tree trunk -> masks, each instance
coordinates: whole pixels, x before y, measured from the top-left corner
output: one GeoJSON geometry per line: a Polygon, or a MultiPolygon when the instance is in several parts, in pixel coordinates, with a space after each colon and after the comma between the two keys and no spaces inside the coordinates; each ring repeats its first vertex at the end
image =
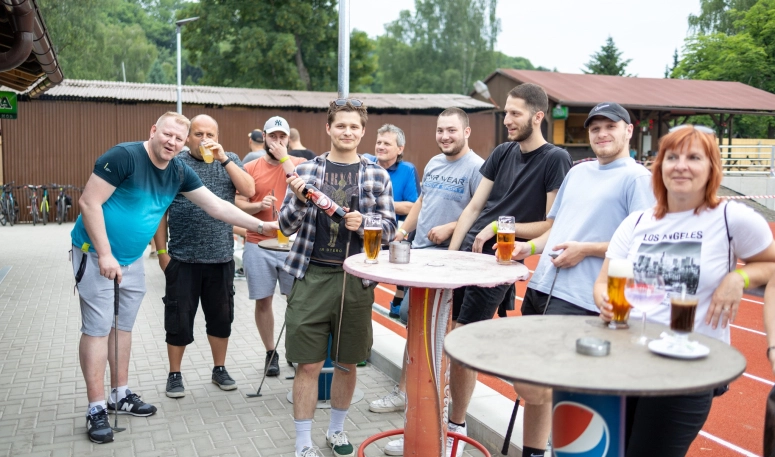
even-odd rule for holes
{"type": "Polygon", "coordinates": [[[301,41],[298,35],[294,35],[295,40],[297,48],[295,59],[300,79],[308,91],[312,91],[310,77],[305,65],[304,64],[301,51],[301,41]]]}

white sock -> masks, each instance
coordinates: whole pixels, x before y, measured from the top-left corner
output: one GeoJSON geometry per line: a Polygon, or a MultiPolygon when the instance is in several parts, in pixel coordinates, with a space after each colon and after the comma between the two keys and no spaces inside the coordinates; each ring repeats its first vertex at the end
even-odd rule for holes
{"type": "Polygon", "coordinates": [[[121,386],[114,389],[112,389],[111,393],[110,398],[112,402],[117,402],[122,399],[124,399],[127,395],[129,390],[127,385],[121,386]]]}
{"type": "Polygon", "coordinates": [[[308,447],[312,447],[311,431],[312,427],[312,418],[307,420],[294,420],[294,422],[296,433],[296,438],[295,445],[296,453],[301,453],[304,448],[308,447]]]}
{"type": "Polygon", "coordinates": [[[348,413],[348,410],[342,410],[334,408],[331,408],[331,412],[330,421],[328,429],[329,433],[328,436],[330,437],[332,433],[339,432],[343,431],[344,422],[348,413]]]}
{"type": "Polygon", "coordinates": [[[104,400],[98,400],[100,401],[91,402],[89,403],[87,411],[88,415],[92,408],[96,406],[101,406],[104,410],[108,409],[106,407],[106,401],[104,400]]]}

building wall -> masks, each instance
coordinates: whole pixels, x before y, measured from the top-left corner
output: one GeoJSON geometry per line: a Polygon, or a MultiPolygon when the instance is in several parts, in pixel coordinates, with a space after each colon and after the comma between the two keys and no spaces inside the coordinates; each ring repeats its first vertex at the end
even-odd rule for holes
{"type": "MultiPolygon", "coordinates": [[[[163,112],[176,109],[173,104],[120,104],[74,101],[56,101],[35,100],[19,103],[18,120],[0,120],[2,132],[2,163],[0,179],[4,182],[14,181],[18,184],[43,184],[54,183],[84,186],[90,174],[97,157],[114,145],[122,142],[147,140],[151,126],[163,112]]],[[[286,110],[235,108],[218,108],[190,105],[184,105],[183,114],[190,117],[199,114],[209,114],[219,123],[220,141],[227,151],[232,151],[243,157],[248,151],[248,134],[255,128],[262,128],[265,121],[271,116],[280,115],[286,118],[290,125],[300,131],[302,143],[317,153],[330,150],[330,141],[325,132],[326,112],[305,112],[286,110]]],[[[371,114],[359,152],[373,153],[377,130],[383,123],[393,123],[405,131],[407,138],[405,159],[415,164],[420,172],[431,157],[438,153],[435,137],[436,115],[420,114],[371,114]]],[[[468,144],[485,159],[495,145],[494,113],[476,113],[470,115],[472,134],[468,144]]],[[[74,214],[78,213],[77,202],[74,214]]]]}

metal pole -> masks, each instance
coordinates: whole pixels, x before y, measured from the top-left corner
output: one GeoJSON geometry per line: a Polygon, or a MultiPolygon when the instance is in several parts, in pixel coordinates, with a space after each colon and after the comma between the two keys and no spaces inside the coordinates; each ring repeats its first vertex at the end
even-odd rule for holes
{"type": "Polygon", "coordinates": [[[350,19],[349,12],[350,0],[340,0],[339,5],[339,36],[338,59],[338,98],[349,98],[349,85],[350,31],[350,19]]]}
{"type": "Polygon", "coordinates": [[[177,110],[178,114],[182,114],[182,107],[181,66],[181,26],[177,24],[176,28],[177,48],[177,110]]]}

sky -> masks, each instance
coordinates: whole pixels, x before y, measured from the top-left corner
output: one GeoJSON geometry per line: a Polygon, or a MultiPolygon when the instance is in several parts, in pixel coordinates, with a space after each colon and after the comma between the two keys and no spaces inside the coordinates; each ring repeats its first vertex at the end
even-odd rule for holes
{"type": "MultiPolygon", "coordinates": [[[[501,31],[495,48],[508,55],[528,58],[534,66],[541,66],[567,73],[580,73],[594,52],[598,51],[610,35],[625,59],[632,59],[626,71],[634,76],[663,78],[666,65],[671,65],[675,48],[681,53],[688,30],[687,17],[691,14],[699,14],[701,0],[651,0],[647,2],[627,0],[531,0],[499,0],[496,14],[501,19],[501,31]]],[[[367,32],[370,37],[384,34],[384,25],[396,19],[402,9],[414,10],[414,0],[350,0],[351,16],[351,27],[367,32]]]]}

